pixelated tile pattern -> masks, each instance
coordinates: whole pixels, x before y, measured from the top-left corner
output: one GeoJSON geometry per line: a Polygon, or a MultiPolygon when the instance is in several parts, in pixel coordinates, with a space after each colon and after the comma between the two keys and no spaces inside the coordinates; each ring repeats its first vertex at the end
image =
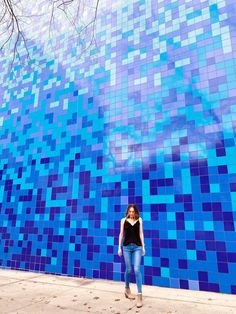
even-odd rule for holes
{"type": "Polygon", "coordinates": [[[120,220],[124,215],[128,203],[136,203],[143,219],[146,248],[146,255],[142,261],[143,283],[169,287],[230,293],[236,294],[236,148],[235,144],[236,116],[236,5],[234,0],[207,0],[203,1],[175,0],[133,0],[129,1],[108,1],[105,11],[101,11],[96,24],[96,43],[81,57],[79,44],[69,32],[52,39],[51,44],[31,42],[30,52],[33,56],[28,67],[14,63],[14,74],[8,74],[8,60],[1,58],[0,87],[0,263],[1,267],[96,278],[124,280],[124,260],[117,255],[120,220]]]}

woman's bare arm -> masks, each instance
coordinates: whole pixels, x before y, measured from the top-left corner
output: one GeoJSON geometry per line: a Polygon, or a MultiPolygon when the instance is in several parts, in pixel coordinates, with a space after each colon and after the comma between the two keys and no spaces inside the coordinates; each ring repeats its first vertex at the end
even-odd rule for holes
{"type": "Polygon", "coordinates": [[[121,256],[122,254],[121,248],[124,232],[124,219],[121,219],[120,226],[119,242],[118,247],[118,255],[121,256]]]}
{"type": "Polygon", "coordinates": [[[145,245],[144,241],[143,226],[142,219],[141,217],[139,218],[140,224],[140,228],[139,230],[141,243],[142,245],[143,255],[145,255],[145,245]]]}

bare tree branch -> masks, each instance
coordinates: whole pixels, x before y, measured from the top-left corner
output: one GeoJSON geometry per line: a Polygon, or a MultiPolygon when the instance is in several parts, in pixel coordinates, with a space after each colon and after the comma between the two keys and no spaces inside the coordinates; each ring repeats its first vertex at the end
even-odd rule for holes
{"type": "MultiPolygon", "coordinates": [[[[79,39],[81,46],[81,54],[91,47],[95,40],[95,23],[97,18],[99,3],[100,0],[94,0],[95,6],[89,8],[87,0],[48,0],[50,6],[49,21],[49,38],[52,39],[52,33],[60,23],[60,16],[59,12],[62,12],[75,32],[78,39],[79,39]],[[85,20],[83,14],[88,7],[91,18],[85,20]],[[82,48],[84,44],[86,48],[82,48]]],[[[26,36],[24,27],[32,21],[32,17],[47,16],[47,12],[44,14],[34,15],[36,14],[27,14],[22,1],[18,0],[0,0],[0,38],[1,42],[0,47],[0,52],[11,51],[13,55],[11,65],[11,67],[17,58],[21,62],[21,53],[23,48],[27,52],[25,57],[29,58],[29,52],[27,42],[31,39],[26,36]]]]}
{"type": "Polygon", "coordinates": [[[16,11],[17,11],[18,4],[10,0],[2,0],[3,13],[0,22],[0,26],[4,27],[3,28],[3,33],[2,31],[1,36],[5,35],[6,38],[3,43],[0,47],[0,51],[2,52],[8,44],[11,48],[12,41],[13,43],[13,57],[11,63],[11,68],[17,56],[20,60],[20,56],[18,48],[21,42],[23,42],[24,47],[26,50],[28,56],[28,51],[25,37],[23,32],[21,28],[20,22],[21,18],[17,15],[16,11]]]}

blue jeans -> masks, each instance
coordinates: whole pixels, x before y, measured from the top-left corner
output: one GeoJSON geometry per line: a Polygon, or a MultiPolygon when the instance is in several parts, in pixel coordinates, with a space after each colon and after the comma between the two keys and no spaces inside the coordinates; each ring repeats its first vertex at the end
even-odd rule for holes
{"type": "Polygon", "coordinates": [[[132,257],[134,257],[134,269],[138,293],[142,293],[142,276],[140,270],[140,266],[142,254],[142,247],[132,243],[126,246],[123,246],[123,253],[126,267],[125,276],[125,287],[129,289],[130,277],[132,270],[132,257]]]}

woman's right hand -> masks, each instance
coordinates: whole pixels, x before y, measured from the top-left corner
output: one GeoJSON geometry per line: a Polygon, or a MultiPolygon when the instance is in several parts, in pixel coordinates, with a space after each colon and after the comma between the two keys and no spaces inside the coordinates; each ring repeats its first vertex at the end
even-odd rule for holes
{"type": "Polygon", "coordinates": [[[118,250],[118,256],[122,257],[120,256],[122,256],[122,251],[120,247],[118,250]]]}

